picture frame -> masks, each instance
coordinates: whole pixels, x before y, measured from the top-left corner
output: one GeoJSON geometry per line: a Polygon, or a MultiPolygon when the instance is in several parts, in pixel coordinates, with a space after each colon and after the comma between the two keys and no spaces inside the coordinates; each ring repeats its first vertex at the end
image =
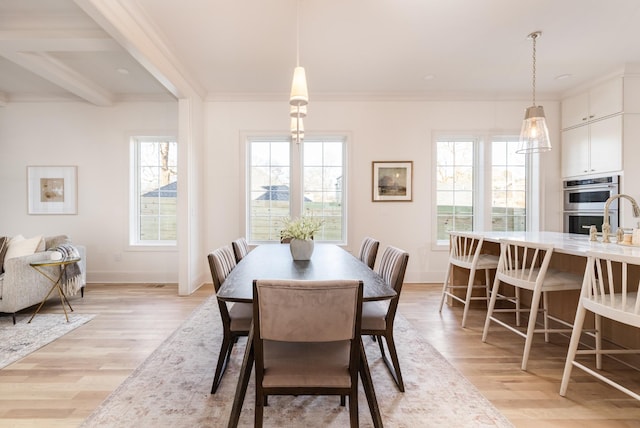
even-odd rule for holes
{"type": "Polygon", "coordinates": [[[412,202],[413,161],[372,161],[372,202],[412,202]]]}
{"type": "Polygon", "coordinates": [[[77,166],[27,166],[28,206],[28,214],[38,215],[77,214],[77,166]]]}

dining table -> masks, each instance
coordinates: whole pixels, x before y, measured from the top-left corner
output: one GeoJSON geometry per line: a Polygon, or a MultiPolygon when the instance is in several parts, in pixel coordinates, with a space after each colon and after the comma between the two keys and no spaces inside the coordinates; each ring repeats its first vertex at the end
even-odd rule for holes
{"type": "MultiPolygon", "coordinates": [[[[253,301],[253,281],[263,279],[294,280],[361,280],[363,284],[363,301],[379,301],[392,299],[397,296],[395,290],[377,273],[357,258],[337,245],[316,242],[310,260],[293,260],[288,244],[265,244],[257,246],[245,256],[229,274],[217,292],[217,297],[223,301],[249,303],[253,301]]],[[[236,389],[228,427],[237,427],[254,362],[253,345],[253,327],[251,327],[236,389]]],[[[359,373],[375,428],[383,425],[362,340],[360,336],[360,364],[359,373]]]]}

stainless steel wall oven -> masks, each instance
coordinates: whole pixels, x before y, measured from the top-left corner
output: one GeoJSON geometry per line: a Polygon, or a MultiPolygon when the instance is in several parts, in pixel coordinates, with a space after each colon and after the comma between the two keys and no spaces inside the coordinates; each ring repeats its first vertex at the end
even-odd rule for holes
{"type": "MultiPolygon", "coordinates": [[[[608,177],[590,178],[564,181],[564,232],[571,233],[588,234],[590,225],[595,225],[600,233],[604,219],[604,208],[606,200],[611,196],[619,193],[619,176],[606,176],[608,177]]],[[[609,205],[609,222],[614,233],[617,229],[619,221],[618,198],[609,205]]]]}

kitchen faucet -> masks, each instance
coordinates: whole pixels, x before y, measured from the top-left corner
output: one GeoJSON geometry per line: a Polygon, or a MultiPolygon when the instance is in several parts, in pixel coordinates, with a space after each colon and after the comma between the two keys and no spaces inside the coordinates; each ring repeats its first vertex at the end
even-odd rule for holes
{"type": "Polygon", "coordinates": [[[617,194],[608,198],[605,203],[604,212],[604,222],[602,226],[602,237],[603,235],[602,243],[610,243],[609,236],[611,233],[611,227],[609,221],[609,207],[612,201],[619,198],[624,198],[630,201],[632,205],[633,212],[633,216],[637,218],[640,217],[640,207],[634,198],[628,195],[624,194],[617,194]]]}

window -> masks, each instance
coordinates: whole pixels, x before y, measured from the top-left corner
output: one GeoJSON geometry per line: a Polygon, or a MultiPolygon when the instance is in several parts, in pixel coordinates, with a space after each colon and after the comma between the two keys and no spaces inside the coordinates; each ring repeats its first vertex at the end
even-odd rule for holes
{"type": "Polygon", "coordinates": [[[310,216],[322,218],[324,221],[323,230],[313,239],[338,243],[346,243],[345,222],[345,193],[344,188],[345,166],[345,145],[344,138],[307,138],[299,145],[291,142],[286,138],[263,138],[253,137],[248,141],[248,169],[247,234],[250,242],[279,241],[282,222],[285,218],[291,217],[310,216]]]}
{"type": "Polygon", "coordinates": [[[527,183],[529,175],[526,155],[516,153],[519,138],[485,135],[475,135],[470,137],[436,138],[436,181],[436,239],[440,245],[448,243],[448,232],[452,230],[462,231],[485,230],[508,231],[526,231],[527,219],[527,201],[529,197],[527,190],[527,183]],[[488,158],[491,162],[482,162],[488,158]]]}
{"type": "Polygon", "coordinates": [[[492,202],[491,213],[491,231],[526,231],[526,201],[527,191],[526,156],[522,154],[517,154],[518,140],[501,140],[496,139],[491,143],[492,149],[492,157],[491,198],[492,202]]]}
{"type": "Polygon", "coordinates": [[[131,209],[130,245],[175,245],[177,238],[177,143],[175,138],[159,137],[134,137],[131,141],[132,178],[131,189],[132,211],[131,209]]]}
{"type": "Polygon", "coordinates": [[[456,141],[452,140],[437,141],[436,189],[437,223],[437,240],[448,240],[448,232],[452,230],[463,231],[473,231],[474,213],[474,152],[475,142],[471,140],[456,141]]]}

